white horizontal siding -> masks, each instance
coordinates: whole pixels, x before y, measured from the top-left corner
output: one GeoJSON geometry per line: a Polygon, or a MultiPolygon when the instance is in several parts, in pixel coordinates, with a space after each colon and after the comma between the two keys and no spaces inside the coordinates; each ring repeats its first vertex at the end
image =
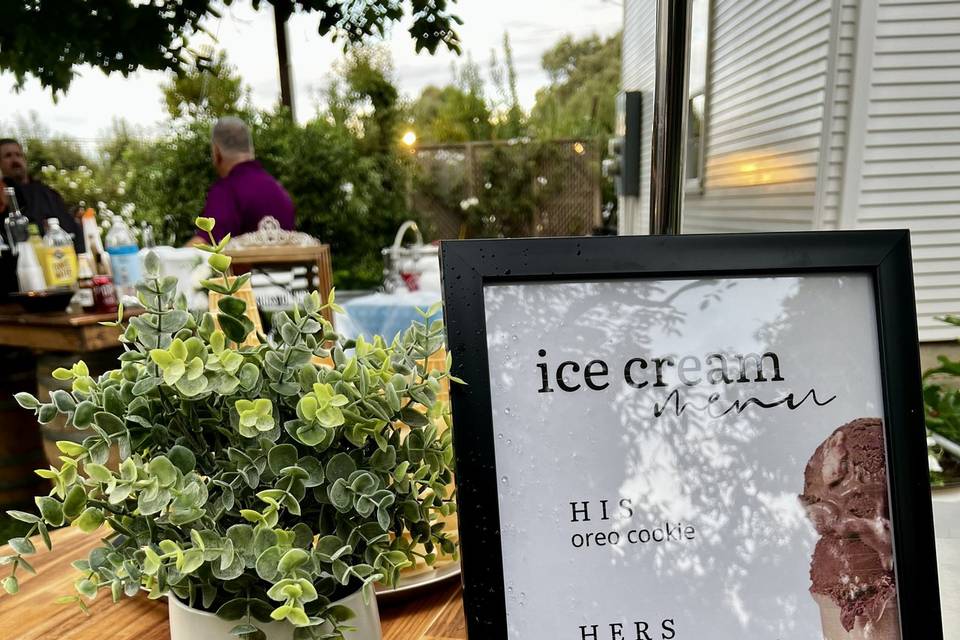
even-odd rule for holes
{"type": "Polygon", "coordinates": [[[881,0],[877,6],[872,58],[867,81],[862,85],[866,95],[866,112],[863,127],[863,161],[859,167],[855,221],[859,228],[911,228],[919,331],[922,341],[950,339],[960,335],[957,329],[936,320],[937,316],[960,312],[960,0],[943,2],[906,2],[902,0],[881,0]]]}
{"type": "Polygon", "coordinates": [[[704,193],[686,195],[683,222],[684,233],[789,230],[803,230],[812,228],[821,137],[824,124],[827,62],[831,12],[831,0],[771,0],[763,2],[744,0],[714,0],[713,44],[710,62],[711,81],[707,91],[708,112],[704,193]]]}
{"type": "Polygon", "coordinates": [[[649,229],[650,170],[652,138],[653,108],[656,69],[655,64],[656,30],[656,0],[625,0],[624,5],[624,20],[622,62],[622,90],[643,92],[642,105],[640,184],[640,197],[621,198],[619,212],[620,219],[619,232],[626,234],[646,234],[649,229]]]}
{"type": "MultiPolygon", "coordinates": [[[[686,195],[683,223],[684,233],[853,228],[910,228],[913,247],[917,310],[921,341],[944,340],[960,337],[960,330],[935,320],[937,316],[960,312],[960,0],[713,0],[704,192],[686,195]]],[[[642,196],[624,204],[627,232],[647,232],[652,99],[654,85],[655,0],[625,0],[623,88],[645,90],[642,196]]]]}

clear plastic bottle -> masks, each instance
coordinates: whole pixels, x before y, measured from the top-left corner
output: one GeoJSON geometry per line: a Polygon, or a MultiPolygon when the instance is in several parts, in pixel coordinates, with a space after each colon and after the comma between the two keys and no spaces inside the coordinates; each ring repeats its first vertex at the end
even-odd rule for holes
{"type": "Polygon", "coordinates": [[[77,258],[72,238],[68,233],[61,228],[57,218],[47,218],[47,232],[43,239],[44,250],[42,264],[47,285],[53,287],[72,287],[77,284],[78,274],[77,258]]]}
{"type": "Polygon", "coordinates": [[[141,279],[141,265],[138,246],[132,230],[119,216],[114,216],[110,228],[105,237],[106,250],[110,258],[113,282],[118,297],[121,301],[124,296],[136,296],[135,284],[141,279]]]}

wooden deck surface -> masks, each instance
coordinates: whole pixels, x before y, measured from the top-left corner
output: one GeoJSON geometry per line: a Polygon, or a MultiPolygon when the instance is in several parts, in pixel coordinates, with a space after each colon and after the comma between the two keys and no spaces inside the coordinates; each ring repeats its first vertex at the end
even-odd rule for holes
{"type": "MultiPolygon", "coordinates": [[[[53,532],[54,551],[47,552],[39,538],[34,541],[40,552],[29,559],[38,572],[36,576],[20,571],[21,584],[20,593],[14,596],[0,595],[0,638],[7,640],[169,640],[166,600],[151,601],[143,594],[114,605],[107,594],[101,594],[90,605],[91,615],[83,615],[75,605],[58,605],[53,602],[59,597],[74,594],[73,582],[78,575],[70,564],[73,560],[86,557],[98,540],[71,527],[53,532]]],[[[384,640],[466,640],[459,582],[454,581],[438,585],[432,590],[405,601],[383,604],[380,608],[384,640]]],[[[4,578],[9,567],[2,567],[0,572],[4,578]]],[[[9,548],[2,547],[0,554],[9,554],[9,548]]]]}

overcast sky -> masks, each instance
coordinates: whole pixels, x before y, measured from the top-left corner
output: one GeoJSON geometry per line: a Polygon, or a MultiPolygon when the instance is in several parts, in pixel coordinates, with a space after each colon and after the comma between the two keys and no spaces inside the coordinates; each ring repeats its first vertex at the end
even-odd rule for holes
{"type": "MultiPolygon", "coordinates": [[[[613,34],[622,27],[622,0],[460,0],[453,8],[465,23],[458,29],[465,54],[469,51],[486,73],[492,48],[502,57],[502,36],[508,30],[513,47],[521,102],[529,108],[537,89],[547,81],[540,67],[540,55],[563,35],[613,34]]],[[[66,95],[56,101],[32,79],[21,93],[10,95],[14,82],[11,74],[0,74],[0,95],[4,95],[0,124],[10,124],[17,114],[37,113],[41,121],[53,132],[67,133],[92,145],[115,118],[123,118],[154,133],[164,116],[160,86],[166,76],[157,72],[139,72],[126,78],[83,68],[66,95]]],[[[270,9],[254,11],[249,0],[241,0],[223,10],[223,17],[207,25],[249,86],[256,107],[270,107],[278,101],[279,87],[272,16],[270,9]]],[[[317,16],[298,14],[290,18],[289,33],[297,114],[300,121],[315,112],[319,92],[329,83],[332,66],[341,56],[341,47],[316,33],[317,16]]],[[[393,58],[396,78],[404,95],[415,96],[425,85],[447,83],[451,76],[451,63],[459,58],[439,48],[437,55],[417,54],[404,24],[394,28],[387,43],[393,58]]]]}

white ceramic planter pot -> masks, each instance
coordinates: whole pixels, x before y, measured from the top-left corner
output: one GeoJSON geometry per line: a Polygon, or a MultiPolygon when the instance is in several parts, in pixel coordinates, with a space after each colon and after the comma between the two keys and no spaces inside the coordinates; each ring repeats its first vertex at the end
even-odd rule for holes
{"type": "MultiPolygon", "coordinates": [[[[213,614],[188,607],[171,594],[168,598],[169,618],[171,640],[237,640],[228,632],[241,621],[229,621],[219,618],[213,614]]],[[[348,607],[354,612],[355,617],[346,623],[357,630],[345,634],[346,640],[381,640],[382,636],[379,614],[375,597],[368,605],[364,603],[361,592],[357,592],[334,603],[348,607]]],[[[267,640],[293,640],[294,629],[293,625],[285,622],[255,623],[266,635],[267,640]]],[[[332,631],[329,627],[324,627],[324,631],[332,631]]]]}

